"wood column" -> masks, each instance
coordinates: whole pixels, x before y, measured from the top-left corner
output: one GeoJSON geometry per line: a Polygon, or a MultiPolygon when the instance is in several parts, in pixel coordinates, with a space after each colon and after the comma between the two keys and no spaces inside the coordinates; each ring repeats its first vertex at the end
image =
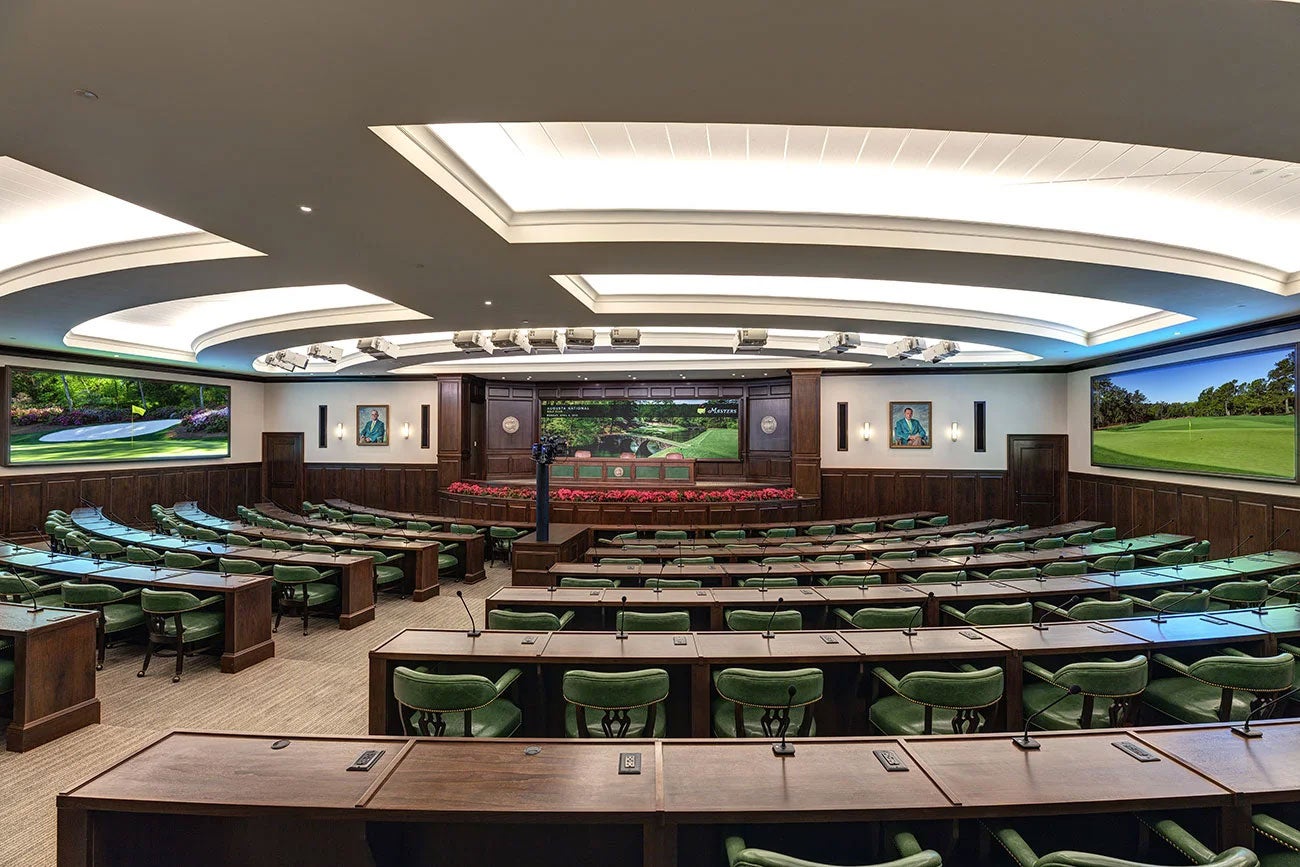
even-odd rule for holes
{"type": "Polygon", "coordinates": [[[800,497],[821,497],[821,488],[820,382],[821,370],[796,370],[791,372],[791,454],[792,484],[800,497]]]}
{"type": "Polygon", "coordinates": [[[470,453],[469,397],[472,377],[465,375],[438,376],[437,454],[438,458],[438,486],[443,488],[465,477],[468,470],[470,453]]]}

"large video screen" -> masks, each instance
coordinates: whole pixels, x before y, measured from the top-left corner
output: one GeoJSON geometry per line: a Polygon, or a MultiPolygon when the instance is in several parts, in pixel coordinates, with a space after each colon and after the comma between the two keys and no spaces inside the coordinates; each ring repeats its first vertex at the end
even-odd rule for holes
{"type": "Polygon", "coordinates": [[[5,462],[9,465],[222,458],[230,455],[231,393],[227,386],[11,367],[6,370],[9,412],[8,447],[5,462]]]}
{"type": "Polygon", "coordinates": [[[734,399],[666,399],[662,400],[543,400],[541,407],[541,434],[563,436],[570,445],[570,452],[587,451],[593,457],[618,457],[629,454],[639,458],[664,457],[676,452],[688,459],[739,459],[739,401],[734,399]]]}
{"type": "Polygon", "coordinates": [[[1092,464],[1097,465],[1269,479],[1295,480],[1297,447],[1295,345],[1267,349],[1092,377],[1092,464]]]}

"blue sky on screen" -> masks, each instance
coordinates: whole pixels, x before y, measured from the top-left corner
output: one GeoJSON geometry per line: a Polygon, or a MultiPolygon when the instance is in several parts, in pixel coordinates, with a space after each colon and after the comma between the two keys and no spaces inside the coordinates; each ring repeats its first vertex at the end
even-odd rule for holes
{"type": "Polygon", "coordinates": [[[1110,378],[1115,384],[1131,391],[1140,389],[1150,401],[1194,401],[1203,389],[1210,386],[1217,386],[1234,379],[1243,382],[1265,377],[1277,361],[1289,354],[1290,349],[1273,348],[1267,350],[1234,356],[1181,363],[1148,370],[1111,374],[1110,378]]]}

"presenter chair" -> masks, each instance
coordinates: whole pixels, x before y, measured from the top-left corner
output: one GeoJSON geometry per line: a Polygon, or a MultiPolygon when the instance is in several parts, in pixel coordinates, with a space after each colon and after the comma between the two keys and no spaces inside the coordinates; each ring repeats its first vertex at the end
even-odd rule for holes
{"type": "Polygon", "coordinates": [[[661,669],[645,669],[631,672],[607,672],[572,670],[565,673],[562,682],[562,694],[566,702],[565,736],[571,738],[661,738],[665,736],[666,718],[664,704],[669,692],[669,674],[661,669]]]}
{"type": "Polygon", "coordinates": [[[495,681],[481,675],[467,674],[432,674],[423,669],[398,666],[393,674],[393,693],[398,705],[405,735],[464,737],[510,737],[518,731],[522,722],[522,711],[504,693],[523,674],[519,668],[510,668],[495,681]]]}

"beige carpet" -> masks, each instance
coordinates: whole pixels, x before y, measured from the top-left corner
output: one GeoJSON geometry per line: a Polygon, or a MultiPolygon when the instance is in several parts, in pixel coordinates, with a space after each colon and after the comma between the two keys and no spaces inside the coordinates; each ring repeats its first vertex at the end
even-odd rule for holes
{"type": "Polygon", "coordinates": [[[171,729],[190,729],[284,733],[366,735],[368,652],[407,626],[460,628],[466,625],[465,613],[453,592],[461,588],[481,628],[483,624],[483,598],[510,581],[508,568],[489,567],[486,580],[470,587],[456,582],[444,583],[442,596],[419,603],[385,594],[378,601],[376,620],[350,631],[339,630],[332,619],[313,617],[307,637],[287,618],[276,637],[276,656],[236,675],[221,674],[215,655],[187,658],[183,682],[172,685],[173,658],[155,658],[145,679],[136,678],[144,648],[129,644],[109,648],[104,670],[98,674],[97,692],[102,702],[102,722],[25,753],[0,752],[0,829],[0,865],[43,867],[56,864],[55,796],[171,729]]]}

